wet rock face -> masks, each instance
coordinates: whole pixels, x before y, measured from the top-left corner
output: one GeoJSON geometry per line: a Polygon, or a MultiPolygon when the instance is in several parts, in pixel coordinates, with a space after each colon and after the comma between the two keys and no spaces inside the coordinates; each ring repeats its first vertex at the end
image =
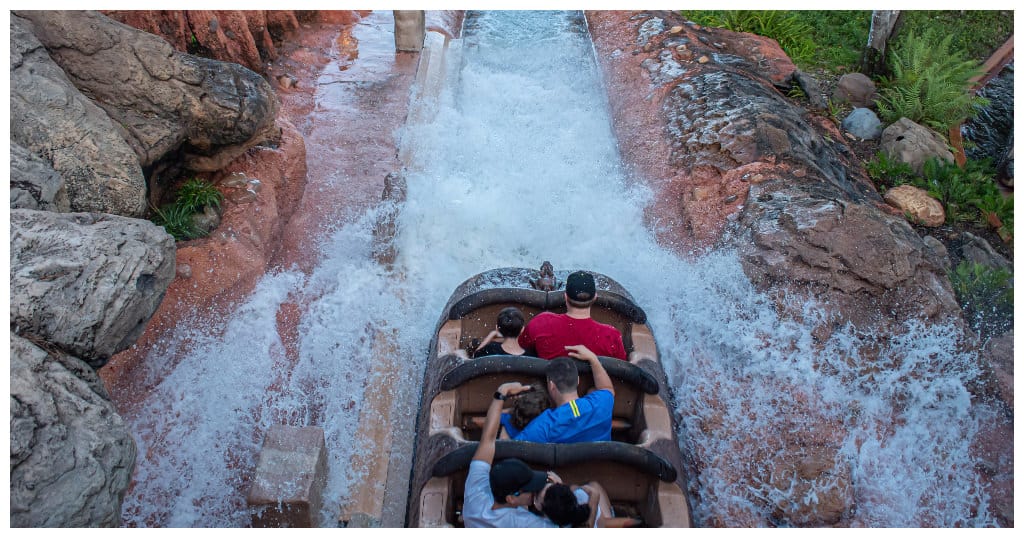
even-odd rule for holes
{"type": "Polygon", "coordinates": [[[97,12],[34,11],[15,13],[34,22],[36,35],[77,88],[85,92],[122,127],[122,134],[134,150],[143,167],[172,156],[180,156],[186,168],[196,171],[216,171],[254,145],[276,137],[279,133],[274,123],[279,102],[268,82],[254,72],[242,66],[178,53],[163,39],[119,23],[97,12]]]}
{"type": "Polygon", "coordinates": [[[747,205],[737,222],[736,234],[726,240],[739,251],[746,272],[752,280],[774,293],[785,289],[803,296],[823,298],[838,322],[849,321],[858,326],[889,328],[911,318],[938,320],[956,319],[959,311],[939,253],[929,247],[900,216],[892,215],[872,205],[857,203],[843,198],[842,194],[825,182],[792,184],[779,180],[751,187],[747,205]]]}
{"type": "Polygon", "coordinates": [[[677,144],[672,153],[672,162],[684,170],[700,166],[713,166],[723,172],[757,162],[781,165],[788,163],[808,168],[841,190],[846,197],[858,200],[877,195],[863,184],[851,180],[848,173],[848,150],[840,144],[830,143],[819,135],[803,110],[784,98],[779,92],[751,73],[727,70],[708,71],[682,78],[666,97],[664,108],[668,124],[668,134],[677,144]]]}
{"type": "Polygon", "coordinates": [[[588,12],[598,56],[609,82],[612,111],[624,158],[663,192],[654,208],[662,228],[674,228],[668,239],[735,247],[740,252],[748,275],[765,289],[785,295],[784,289],[830,304],[837,322],[856,321],[882,330],[910,316],[960,318],[938,252],[927,246],[902,219],[899,211],[886,207],[832,121],[811,113],[778,90],[792,84],[796,70],[772,40],[718,29],[699,28],[668,12],[588,12]]]}
{"type": "Polygon", "coordinates": [[[33,23],[12,13],[11,24],[11,140],[42,159],[63,178],[71,211],[95,211],[135,217],[143,216],[146,211],[146,183],[136,155],[119,133],[119,128],[104,111],[79,92],[36,37],[33,23]]]}
{"type": "MultiPolygon", "coordinates": [[[[811,112],[782,93],[795,80],[797,71],[772,40],[715,29],[700,28],[669,12],[587,12],[588,22],[609,92],[609,102],[623,160],[649,182],[656,194],[648,215],[661,241],[684,251],[711,245],[735,249],[750,280],[772,297],[783,316],[799,317],[809,298],[826,308],[823,325],[810,334],[816,341],[827,341],[834,328],[848,322],[864,331],[896,331],[909,319],[946,322],[963,319],[946,274],[948,255],[940,242],[922,240],[899,211],[884,203],[831,120],[811,112]]],[[[708,499],[737,492],[729,488],[739,483],[747,505],[733,504],[736,512],[720,513],[696,497],[695,512],[706,518],[698,524],[714,526],[845,526],[857,509],[854,477],[839,451],[846,433],[814,399],[794,397],[803,392],[799,386],[764,386],[759,381],[750,388],[761,393],[787,395],[778,416],[752,423],[712,390],[706,397],[707,410],[700,418],[700,433],[723,442],[712,449],[697,443],[687,464],[708,499]],[[721,458],[738,457],[743,463],[735,467],[719,464],[721,458]],[[734,426],[720,435],[714,431],[724,425],[734,426]]]]}
{"type": "Polygon", "coordinates": [[[98,368],[111,356],[134,343],[159,304],[174,273],[175,242],[163,229],[147,221],[97,213],[57,213],[14,208],[11,212],[11,291],[10,316],[12,328],[20,334],[48,342],[98,368]]]}
{"type": "Polygon", "coordinates": [[[10,461],[11,467],[10,514],[12,527],[118,527],[121,521],[121,501],[130,481],[136,458],[136,446],[125,423],[117,414],[95,372],[80,359],[52,350],[48,352],[12,332],[10,338],[10,461]]]}

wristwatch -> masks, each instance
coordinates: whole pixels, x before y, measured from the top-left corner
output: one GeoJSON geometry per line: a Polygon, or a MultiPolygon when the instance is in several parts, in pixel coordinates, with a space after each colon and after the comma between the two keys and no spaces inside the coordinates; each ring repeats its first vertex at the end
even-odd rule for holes
{"type": "Polygon", "coordinates": [[[499,391],[495,391],[494,395],[494,399],[504,401],[507,397],[499,391]]]}

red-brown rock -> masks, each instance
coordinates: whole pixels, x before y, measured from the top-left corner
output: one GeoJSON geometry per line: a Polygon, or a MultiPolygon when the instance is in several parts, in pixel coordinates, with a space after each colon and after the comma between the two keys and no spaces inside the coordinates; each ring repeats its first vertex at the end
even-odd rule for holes
{"type": "MultiPolygon", "coordinates": [[[[286,10],[263,11],[253,10],[129,10],[109,10],[101,12],[109,17],[122,23],[165,38],[176,50],[218,60],[241,64],[258,73],[265,73],[264,62],[277,59],[278,53],[275,43],[300,26],[295,12],[286,10]]],[[[313,16],[329,20],[339,19],[350,22],[359,18],[353,11],[332,11],[313,16]]]]}

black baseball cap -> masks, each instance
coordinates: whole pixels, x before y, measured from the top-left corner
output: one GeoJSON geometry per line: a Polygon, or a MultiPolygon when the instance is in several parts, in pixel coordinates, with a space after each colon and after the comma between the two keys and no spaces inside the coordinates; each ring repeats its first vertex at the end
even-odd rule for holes
{"type": "Polygon", "coordinates": [[[594,298],[596,293],[596,287],[593,275],[584,271],[577,271],[570,274],[567,279],[565,291],[569,299],[578,302],[587,302],[594,298]]]}
{"type": "Polygon", "coordinates": [[[504,503],[506,496],[519,492],[537,492],[544,488],[547,481],[547,473],[540,471],[534,471],[524,462],[514,457],[496,462],[491,468],[489,477],[491,490],[497,502],[504,503]]]}

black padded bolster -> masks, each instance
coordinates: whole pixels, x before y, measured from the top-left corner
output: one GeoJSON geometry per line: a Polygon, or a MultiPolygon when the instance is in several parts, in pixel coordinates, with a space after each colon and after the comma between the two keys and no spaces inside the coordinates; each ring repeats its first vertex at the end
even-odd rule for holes
{"type": "MultiPolygon", "coordinates": [[[[477,377],[499,373],[509,373],[543,378],[549,361],[535,357],[500,355],[491,355],[465,361],[451,369],[441,380],[441,390],[452,390],[477,377]]],[[[659,394],[659,385],[655,377],[645,370],[629,362],[609,357],[598,357],[610,377],[632,385],[647,394],[659,394]]],[[[575,360],[579,373],[591,373],[591,368],[588,362],[575,360]]]]}
{"type": "MultiPolygon", "coordinates": [[[[470,312],[481,307],[493,304],[506,303],[517,303],[535,307],[544,310],[550,310],[565,307],[564,290],[548,292],[523,288],[491,288],[470,294],[453,304],[448,313],[448,319],[453,320],[460,319],[470,312]]],[[[612,310],[628,318],[631,322],[639,324],[646,323],[646,313],[630,299],[615,292],[600,290],[595,305],[612,310]]]]}
{"type": "MultiPolygon", "coordinates": [[[[553,443],[537,443],[508,440],[497,440],[495,450],[495,460],[510,458],[518,458],[528,463],[550,469],[576,464],[603,461],[612,461],[624,464],[667,482],[674,482],[677,477],[677,471],[669,462],[657,454],[643,447],[616,441],[605,441],[557,444],[553,443]]],[[[478,445],[478,442],[470,442],[446,454],[437,461],[432,470],[432,477],[445,477],[467,468],[478,445]]]]}
{"type": "Polygon", "coordinates": [[[531,306],[541,309],[547,309],[547,293],[539,290],[520,288],[492,288],[469,294],[451,306],[448,315],[448,319],[453,320],[460,319],[470,312],[481,307],[493,304],[513,302],[531,306]]]}

